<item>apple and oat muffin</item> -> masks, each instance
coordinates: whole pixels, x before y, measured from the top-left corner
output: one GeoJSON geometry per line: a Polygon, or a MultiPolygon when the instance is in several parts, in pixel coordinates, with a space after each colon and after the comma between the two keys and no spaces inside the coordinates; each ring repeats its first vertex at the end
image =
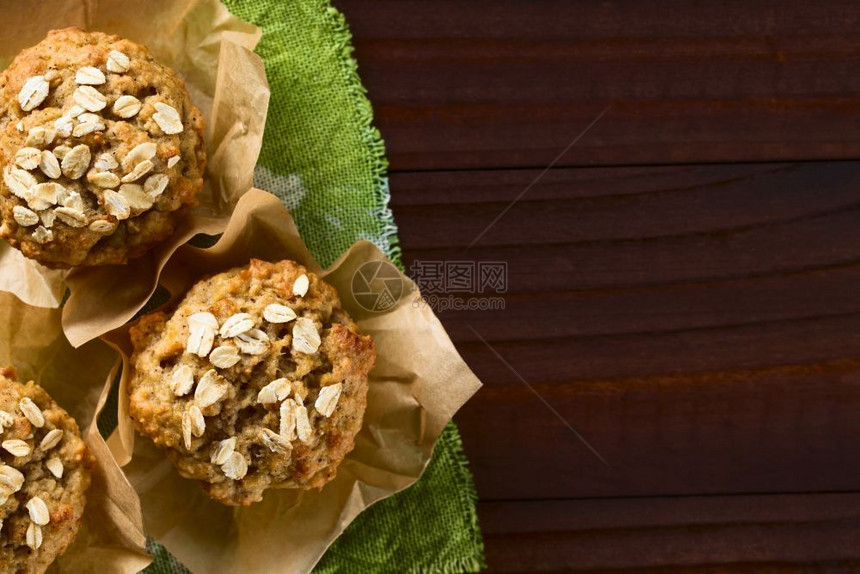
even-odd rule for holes
{"type": "Polygon", "coordinates": [[[375,348],[370,336],[360,334],[357,325],[342,308],[336,290],[297,263],[253,260],[247,265],[198,281],[172,313],[156,312],[142,317],[130,330],[134,351],[128,389],[130,415],[137,430],[153,440],[186,478],[197,479],[212,498],[227,505],[246,505],[261,500],[266,488],[320,488],[335,476],[342,459],[352,450],[366,407],[369,374],[375,360],[375,348]]]}
{"type": "Polygon", "coordinates": [[[16,381],[14,369],[4,367],[0,372],[0,574],[27,574],[42,573],[73,541],[80,526],[86,501],[85,493],[90,484],[93,459],[86,447],[76,423],[42,388],[33,382],[21,383],[16,381]]]}
{"type": "Polygon", "coordinates": [[[170,236],[202,190],[206,159],[203,140],[204,122],[200,110],[193,105],[185,85],[173,70],[155,61],[145,47],[120,37],[72,28],[50,32],[45,40],[21,52],[0,77],[0,236],[29,257],[53,268],[126,263],[170,236]]]}

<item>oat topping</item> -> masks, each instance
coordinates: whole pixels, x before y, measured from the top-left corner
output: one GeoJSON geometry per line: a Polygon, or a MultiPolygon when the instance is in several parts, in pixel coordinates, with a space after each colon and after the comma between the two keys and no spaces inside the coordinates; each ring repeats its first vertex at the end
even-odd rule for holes
{"type": "Polygon", "coordinates": [[[316,353],[321,343],[321,339],[316,327],[312,320],[302,317],[296,319],[292,332],[293,336],[292,344],[293,348],[298,352],[310,354],[316,353]]]}
{"type": "Polygon", "coordinates": [[[4,519],[6,529],[0,537],[0,572],[44,572],[49,563],[70,544],[80,525],[85,502],[85,492],[91,482],[89,470],[92,460],[85,447],[76,424],[45,392],[33,382],[17,383],[12,369],[0,368],[0,404],[7,416],[1,417],[10,424],[5,428],[0,459],[0,519],[4,519]]]}
{"type": "Polygon", "coordinates": [[[233,315],[227,319],[221,327],[220,332],[220,336],[223,338],[230,338],[235,337],[253,328],[254,328],[254,322],[247,313],[239,313],[233,315]]]}
{"type": "MultiPolygon", "coordinates": [[[[86,111],[82,106],[75,104],[67,110],[64,114],[66,116],[73,119],[78,117],[78,119],[82,118],[86,111]]],[[[94,114],[89,114],[90,116],[94,116],[94,114]]]]}
{"type": "Polygon", "coordinates": [[[216,500],[230,504],[247,504],[259,499],[266,488],[316,488],[333,478],[338,464],[352,447],[364,412],[368,371],[372,361],[372,341],[357,332],[357,328],[341,308],[332,288],[292,262],[272,264],[255,260],[249,265],[200,281],[172,313],[158,312],[144,317],[132,329],[134,372],[129,387],[129,409],[136,428],[169,452],[169,457],[184,477],[201,480],[206,491],[216,500]],[[187,413],[192,405],[199,407],[203,420],[204,434],[196,439],[187,413]],[[199,353],[201,332],[212,338],[209,353],[199,353]],[[292,287],[298,283],[303,296],[297,300],[292,287]],[[184,381],[182,394],[174,392],[180,379],[184,381]],[[303,274],[309,289],[301,287],[303,274]]]}
{"type": "Polygon", "coordinates": [[[40,222],[39,216],[31,210],[22,206],[15,206],[13,209],[13,217],[18,224],[25,227],[35,225],[40,222]]]}
{"type": "Polygon", "coordinates": [[[120,183],[120,179],[117,175],[107,171],[88,174],[87,178],[89,182],[102,188],[116,188],[120,183]]]}
{"type": "Polygon", "coordinates": [[[293,293],[295,296],[302,297],[306,295],[309,287],[309,277],[305,274],[301,274],[295,281],[293,288],[293,293]]]}
{"type": "Polygon", "coordinates": [[[207,356],[211,350],[214,341],[215,331],[209,327],[204,325],[191,327],[189,337],[186,343],[186,348],[187,352],[203,357],[207,356]]]}
{"type": "Polygon", "coordinates": [[[227,477],[234,480],[241,480],[247,473],[248,467],[247,462],[241,453],[234,451],[228,458],[226,462],[221,465],[221,468],[225,475],[227,477]]]}
{"type": "Polygon", "coordinates": [[[122,183],[130,183],[135,181],[142,177],[153,169],[154,165],[151,160],[143,160],[134,167],[133,170],[121,178],[122,183]]]}
{"type": "Polygon", "coordinates": [[[22,199],[26,199],[31,195],[30,188],[34,186],[39,182],[29,172],[15,168],[7,167],[4,171],[4,182],[13,194],[22,199]]]}
{"type": "Polygon", "coordinates": [[[257,398],[258,402],[262,404],[274,404],[287,398],[291,391],[291,384],[289,380],[285,378],[281,378],[271,382],[261,389],[257,398]]]}
{"type": "Polygon", "coordinates": [[[152,116],[154,120],[164,133],[169,135],[181,133],[184,129],[181,119],[177,110],[171,106],[157,101],[154,106],[157,111],[152,116]]]}
{"type": "Polygon", "coordinates": [[[64,435],[64,431],[62,429],[58,429],[54,428],[45,435],[40,443],[39,448],[43,451],[47,451],[55,447],[59,444],[62,439],[64,435]]]}
{"type": "Polygon", "coordinates": [[[25,147],[18,150],[16,154],[15,161],[16,165],[21,168],[27,170],[32,170],[39,166],[42,153],[38,148],[30,147],[25,147]]]}
{"type": "Polygon", "coordinates": [[[171,380],[171,383],[175,396],[184,396],[190,392],[194,384],[194,377],[192,368],[188,365],[183,365],[176,368],[173,373],[171,380]]]}
{"type": "Polygon", "coordinates": [[[303,405],[297,405],[295,410],[296,428],[296,432],[299,440],[305,443],[309,442],[312,432],[311,426],[309,421],[307,408],[303,405]]]}
{"type": "Polygon", "coordinates": [[[279,434],[290,441],[296,438],[296,423],[298,403],[293,400],[285,400],[281,405],[279,409],[280,420],[279,427],[279,434]]]}
{"type": "MultiPolygon", "coordinates": [[[[216,317],[209,312],[197,312],[188,317],[189,336],[186,342],[186,352],[207,358],[213,366],[219,369],[231,368],[242,360],[242,354],[253,356],[268,352],[270,342],[267,333],[256,326],[254,318],[249,313],[236,313],[228,317],[220,326],[216,317]],[[216,335],[225,341],[230,340],[233,344],[222,343],[215,346],[216,335]]],[[[265,405],[279,404],[279,433],[267,428],[259,434],[261,442],[273,452],[291,449],[290,441],[297,438],[304,443],[310,441],[313,433],[307,408],[299,394],[292,399],[287,399],[292,391],[290,380],[280,377],[265,386],[257,394],[257,403],[265,405]]],[[[313,321],[304,317],[297,317],[295,311],[283,304],[275,303],[265,306],[262,319],[276,325],[295,321],[292,330],[292,347],[298,352],[310,354],[316,353],[321,343],[320,333],[313,321]]],[[[204,409],[220,401],[226,395],[229,383],[220,377],[215,370],[208,370],[197,385],[192,406],[204,409]]],[[[339,383],[321,388],[313,406],[323,417],[330,418],[336,407],[344,386],[339,383]]],[[[190,392],[194,384],[193,371],[190,366],[184,365],[176,368],[170,381],[176,396],[184,396],[190,392]]],[[[230,461],[235,447],[235,436],[231,442],[222,441],[212,455],[212,462],[221,466],[227,476],[235,470],[230,461]]],[[[306,296],[310,279],[302,273],[293,284],[293,295],[306,296]]],[[[190,448],[193,424],[187,412],[183,419],[183,432],[186,448],[190,448]]]]}
{"type": "Polygon", "coordinates": [[[196,404],[192,403],[189,407],[188,412],[190,422],[191,432],[194,437],[199,437],[203,435],[205,431],[205,420],[200,407],[196,404]]]}
{"type": "Polygon", "coordinates": [[[296,313],[290,308],[284,305],[278,304],[270,304],[264,309],[263,316],[266,321],[277,324],[286,323],[296,318],[296,313]]]}
{"type": "Polygon", "coordinates": [[[51,144],[56,136],[56,131],[52,129],[40,126],[38,126],[29,130],[26,145],[41,148],[45,147],[51,144]]]}
{"type": "Polygon", "coordinates": [[[91,112],[96,112],[100,111],[106,107],[107,103],[106,97],[94,87],[85,85],[77,88],[73,94],[74,101],[83,108],[91,112]]]}
{"type": "Polygon", "coordinates": [[[52,231],[48,229],[43,226],[39,226],[33,233],[32,237],[37,243],[44,244],[49,242],[53,240],[53,235],[52,231]]]}
{"type": "Polygon", "coordinates": [[[61,165],[63,175],[73,180],[81,178],[89,167],[91,159],[91,152],[87,145],[81,144],[72,148],[63,158],[61,165]]]}
{"type": "Polygon", "coordinates": [[[72,135],[72,132],[74,128],[74,123],[73,118],[64,115],[57,119],[53,124],[56,134],[62,137],[66,138],[72,135]]]}
{"type": "Polygon", "coordinates": [[[1,485],[10,489],[14,492],[18,492],[23,486],[25,479],[23,473],[11,466],[0,464],[0,485],[1,485]]]}
{"type": "Polygon", "coordinates": [[[152,206],[153,202],[146,193],[141,185],[130,183],[125,183],[120,185],[119,193],[129,206],[133,213],[137,214],[146,210],[152,206]]]}
{"type": "Polygon", "coordinates": [[[340,397],[342,390],[342,386],[341,382],[336,384],[327,386],[321,388],[317,399],[314,404],[315,409],[321,414],[326,417],[330,417],[334,410],[340,397]]]}
{"type": "Polygon", "coordinates": [[[151,142],[146,142],[133,147],[123,159],[122,163],[125,170],[128,171],[134,168],[139,163],[143,161],[150,160],[155,157],[157,150],[156,144],[151,142]]]}
{"type": "Polygon", "coordinates": [[[134,117],[141,110],[141,102],[133,96],[127,95],[123,95],[116,100],[112,108],[113,113],[122,118],[126,119],[134,117]]]}
{"type": "Polygon", "coordinates": [[[212,350],[209,356],[209,359],[213,366],[224,369],[232,367],[242,359],[237,348],[232,346],[223,345],[212,350]]]}
{"type": "Polygon", "coordinates": [[[36,404],[28,397],[24,397],[19,403],[19,407],[24,415],[33,426],[40,428],[44,426],[45,420],[42,412],[36,404]]]}
{"type": "MultiPolygon", "coordinates": [[[[115,83],[109,82],[106,74],[127,74],[132,67],[132,60],[122,51],[110,50],[105,66],[83,65],[72,72],[76,86],[66,104],[49,100],[52,80],[62,77],[53,67],[46,75],[35,75],[26,79],[17,95],[18,104],[23,112],[35,112],[46,100],[61,110],[61,115],[43,124],[28,129],[25,145],[15,151],[13,163],[3,169],[3,181],[12,193],[25,202],[30,211],[53,211],[54,203],[47,202],[32,191],[35,186],[64,177],[74,181],[86,175],[84,192],[93,194],[83,209],[57,211],[59,221],[74,228],[88,228],[98,234],[111,234],[117,229],[117,223],[150,210],[171,184],[169,174],[182,158],[175,152],[169,158],[157,159],[158,145],[155,141],[146,141],[138,144],[121,158],[123,172],[114,172],[120,164],[112,153],[104,152],[104,139],[119,124],[134,124],[154,138],[181,133],[186,130],[177,108],[163,100],[170,92],[140,99],[129,92],[116,95],[115,83]],[[146,104],[155,108],[147,127],[134,122],[146,104]],[[59,137],[65,141],[53,150],[47,148],[59,137]],[[94,171],[86,174],[95,154],[94,171]],[[122,184],[133,184],[138,187],[123,188],[122,184]],[[100,220],[99,216],[114,218],[110,221],[100,220]]],[[[35,223],[31,215],[22,213],[13,219],[22,227],[30,228],[28,236],[39,245],[55,241],[50,229],[55,221],[33,230],[35,223]]],[[[25,131],[24,122],[17,122],[18,131],[25,131]]]]}
{"type": "Polygon", "coordinates": [[[50,229],[55,221],[56,216],[53,210],[42,210],[38,212],[39,219],[45,228],[50,229]]]}
{"type": "Polygon", "coordinates": [[[264,331],[255,328],[247,331],[236,336],[234,341],[241,351],[246,354],[253,355],[259,355],[269,351],[269,339],[267,335],[264,331]]]}
{"type": "Polygon", "coordinates": [[[83,137],[93,132],[105,130],[105,125],[98,116],[91,114],[82,114],[79,119],[79,123],[73,128],[72,133],[73,136],[78,138],[83,137]]]}
{"type": "Polygon", "coordinates": [[[92,67],[82,67],[76,73],[75,78],[75,82],[80,85],[99,85],[104,84],[106,80],[105,76],[98,68],[92,67]]]}
{"type": "Polygon", "coordinates": [[[164,174],[155,174],[148,177],[145,182],[143,189],[148,199],[152,202],[156,201],[164,192],[169,182],[169,177],[164,174]]]}
{"type": "Polygon", "coordinates": [[[51,150],[44,150],[40,153],[39,162],[37,166],[45,176],[51,179],[58,179],[62,174],[61,167],[57,157],[51,150]]]}
{"type": "Polygon", "coordinates": [[[35,185],[30,190],[30,197],[26,200],[32,209],[41,210],[49,208],[57,204],[61,195],[65,193],[65,189],[62,185],[52,182],[48,182],[35,185]]]}
{"type": "Polygon", "coordinates": [[[292,447],[291,442],[285,437],[275,432],[268,428],[263,428],[260,437],[261,442],[272,452],[283,452],[291,449],[292,447]]]}
{"type": "Polygon", "coordinates": [[[181,426],[183,438],[183,442],[186,449],[191,449],[192,443],[192,427],[191,418],[189,413],[186,409],[182,416],[181,422],[181,426]]]}
{"type": "Polygon", "coordinates": [[[204,326],[216,331],[219,329],[219,324],[216,318],[213,314],[206,312],[199,312],[191,315],[188,319],[188,324],[190,329],[200,326],[204,326]]]}
{"type": "Polygon", "coordinates": [[[119,220],[124,220],[129,218],[131,214],[130,206],[125,198],[114,190],[105,190],[103,197],[105,202],[104,206],[107,213],[115,217],[119,220]]]}
{"type": "Polygon", "coordinates": [[[124,73],[130,70],[130,59],[123,53],[113,49],[109,54],[106,66],[108,71],[116,73],[124,73]]]}
{"type": "Polygon", "coordinates": [[[211,460],[212,463],[220,466],[226,462],[234,452],[237,440],[235,436],[215,443],[211,460]]]}
{"type": "Polygon", "coordinates": [[[58,479],[62,478],[64,471],[64,467],[61,461],[57,458],[51,458],[46,461],[45,466],[54,477],[58,479]]]}
{"type": "Polygon", "coordinates": [[[22,87],[18,95],[18,101],[23,111],[31,111],[40,105],[47,98],[50,88],[50,86],[44,76],[35,76],[28,79],[22,87]]]}
{"type": "Polygon", "coordinates": [[[31,522],[26,532],[26,543],[34,552],[42,546],[43,538],[41,527],[31,522]]]}
{"type": "Polygon", "coordinates": [[[215,404],[221,400],[228,391],[228,383],[219,376],[215,370],[209,370],[201,377],[194,394],[194,399],[201,408],[205,408],[215,404]]]}
{"type": "Polygon", "coordinates": [[[96,233],[103,234],[109,234],[113,232],[116,228],[116,224],[110,221],[104,220],[95,220],[87,227],[92,231],[96,233]]]}
{"type": "Polygon", "coordinates": [[[58,207],[54,210],[56,215],[64,224],[77,228],[86,226],[87,223],[85,214],[81,211],[74,208],[66,207],[58,207]]]}
{"type": "Polygon", "coordinates": [[[31,448],[25,441],[18,439],[4,440],[0,445],[5,450],[16,457],[22,457],[26,456],[31,452],[31,448]]]}
{"type": "Polygon", "coordinates": [[[46,526],[50,521],[50,516],[48,508],[44,501],[39,496],[35,496],[28,501],[26,505],[31,521],[40,526],[46,526]]]}
{"type": "Polygon", "coordinates": [[[13,425],[14,423],[14,416],[7,412],[0,409],[0,431],[13,425]]]}
{"type": "MultiPolygon", "coordinates": [[[[101,153],[95,162],[94,166],[97,170],[105,172],[114,169],[116,169],[119,165],[113,155],[109,153],[101,153]]],[[[55,155],[57,151],[55,148],[55,155]]]]}

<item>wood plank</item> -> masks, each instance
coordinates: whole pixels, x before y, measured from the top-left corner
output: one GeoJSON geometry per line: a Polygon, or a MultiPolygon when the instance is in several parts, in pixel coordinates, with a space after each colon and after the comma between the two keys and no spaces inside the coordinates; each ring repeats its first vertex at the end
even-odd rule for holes
{"type": "Polygon", "coordinates": [[[552,170],[471,249],[463,249],[536,176],[533,170],[393,174],[394,209],[407,262],[438,260],[507,261],[510,285],[501,311],[445,311],[439,315],[460,350],[487,386],[457,415],[482,500],[860,490],[860,462],[853,456],[860,425],[860,301],[856,296],[860,267],[860,166],[858,162],[814,162],[797,164],[704,165],[552,170]],[[476,331],[611,463],[607,469],[480,339],[476,331]]]}
{"type": "MultiPolygon", "coordinates": [[[[563,423],[529,388],[519,381],[504,383],[482,374],[486,359],[478,360],[469,351],[463,355],[487,385],[456,417],[482,500],[714,494],[721,493],[837,491],[860,490],[860,463],[854,455],[860,424],[856,413],[860,404],[860,362],[856,359],[768,369],[709,372],[682,371],[676,375],[620,377],[547,384],[533,378],[525,362],[508,357],[540,396],[564,419],[563,423]],[[565,424],[572,425],[607,462],[605,467],[565,424]]],[[[719,349],[681,345],[663,353],[720,355],[719,349]]],[[[560,355],[551,360],[576,365],[587,356],[560,355]]],[[[614,362],[636,364],[638,357],[618,352],[614,362]]]]}
{"type": "Polygon", "coordinates": [[[860,568],[856,555],[856,540],[860,532],[860,493],[839,494],[778,495],[550,501],[482,502],[479,507],[490,572],[589,572],[593,571],[656,572],[805,572],[809,571],[852,572],[860,568]]]}
{"type": "Polygon", "coordinates": [[[702,166],[595,169],[563,169],[551,171],[469,250],[467,246],[533,181],[538,172],[527,170],[393,174],[391,184],[395,192],[391,198],[407,262],[447,259],[509,261],[509,292],[522,293],[634,287],[731,279],[844,265],[860,259],[860,247],[857,243],[860,199],[860,162],[815,162],[785,165],[702,166]]]}
{"type": "Polygon", "coordinates": [[[814,4],[768,0],[734,1],[691,7],[681,0],[647,3],[625,0],[606,2],[448,0],[430,3],[413,0],[336,0],[352,27],[362,77],[374,104],[377,125],[387,142],[393,170],[546,166],[609,104],[608,114],[558,162],[563,166],[857,158],[860,154],[860,113],[851,95],[860,91],[856,6],[848,0],[814,4]]]}

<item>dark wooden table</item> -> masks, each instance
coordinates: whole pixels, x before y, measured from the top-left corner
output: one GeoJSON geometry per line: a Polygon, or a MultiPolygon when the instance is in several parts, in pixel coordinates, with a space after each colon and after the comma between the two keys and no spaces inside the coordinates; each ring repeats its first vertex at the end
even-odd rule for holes
{"type": "Polygon", "coordinates": [[[860,160],[860,5],[852,1],[796,2],[483,1],[339,0],[355,35],[356,54],[390,158],[392,201],[406,261],[507,261],[508,285],[504,311],[447,311],[440,318],[485,387],[457,416],[477,486],[491,572],[625,570],[664,572],[860,571],[860,160]],[[476,237],[507,208],[503,216],[469,249],[476,237]]]}

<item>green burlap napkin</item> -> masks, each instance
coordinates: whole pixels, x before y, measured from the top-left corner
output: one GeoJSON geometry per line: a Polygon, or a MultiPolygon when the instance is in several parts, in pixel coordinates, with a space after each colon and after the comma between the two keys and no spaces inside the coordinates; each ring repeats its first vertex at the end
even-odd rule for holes
{"type": "MultiPolygon", "coordinates": [[[[228,8],[236,15],[259,26],[264,32],[257,51],[264,61],[272,94],[262,152],[255,177],[257,186],[279,196],[290,209],[304,240],[321,266],[329,264],[359,238],[375,242],[396,264],[401,265],[394,221],[390,211],[384,145],[378,131],[372,125],[372,112],[352,57],[351,39],[343,16],[323,0],[227,0],[228,8]]],[[[483,547],[476,515],[476,495],[456,427],[452,422],[441,435],[432,460],[422,479],[409,489],[375,505],[359,516],[323,557],[314,572],[330,573],[473,572],[483,567],[483,547]]],[[[155,563],[145,570],[146,574],[186,572],[158,543],[150,542],[155,563]]]]}

